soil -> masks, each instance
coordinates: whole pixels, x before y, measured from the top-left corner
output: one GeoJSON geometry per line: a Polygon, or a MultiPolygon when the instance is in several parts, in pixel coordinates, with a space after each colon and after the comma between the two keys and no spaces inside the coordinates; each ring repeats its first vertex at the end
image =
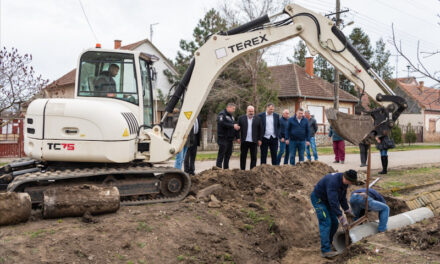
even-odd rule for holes
{"type": "MultiPolygon", "coordinates": [[[[176,203],[123,207],[114,214],[43,220],[40,211],[34,211],[29,222],[17,225],[0,227],[0,263],[209,263],[345,263],[357,258],[364,257],[376,258],[378,254],[368,248],[372,247],[366,243],[353,244],[348,252],[333,260],[325,260],[320,257],[318,223],[309,197],[314,185],[324,175],[334,171],[332,167],[320,162],[306,162],[296,166],[275,166],[265,165],[259,166],[250,171],[211,169],[194,176],[190,195],[183,201],[176,203]],[[223,187],[198,200],[196,196],[202,189],[218,183],[223,187]]],[[[401,212],[405,208],[398,199],[389,200],[392,214],[401,212]]],[[[425,250],[438,250],[438,244],[425,250]]],[[[399,245],[407,247],[398,240],[394,242],[399,245]]],[[[399,262],[405,262],[405,258],[401,258],[399,262]]]]}
{"type": "Polygon", "coordinates": [[[398,230],[393,231],[388,233],[388,236],[399,243],[406,245],[413,249],[425,250],[429,250],[435,252],[440,256],[440,218],[436,218],[437,221],[426,221],[429,223],[418,223],[414,225],[408,226],[398,230]]]}

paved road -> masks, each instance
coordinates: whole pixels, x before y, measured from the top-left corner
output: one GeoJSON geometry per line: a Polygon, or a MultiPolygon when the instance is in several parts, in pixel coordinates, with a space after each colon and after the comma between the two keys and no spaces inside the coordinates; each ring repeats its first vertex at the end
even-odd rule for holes
{"type": "MultiPolygon", "coordinates": [[[[440,149],[430,149],[428,150],[415,150],[411,151],[389,152],[389,168],[395,167],[417,165],[431,163],[440,163],[440,149]]],[[[331,163],[335,160],[333,155],[324,155],[319,157],[319,160],[333,166],[333,168],[339,171],[344,171],[349,169],[366,170],[366,167],[360,168],[360,154],[350,154],[346,156],[345,164],[337,164],[331,163]]],[[[212,161],[196,161],[195,168],[196,166],[196,172],[200,172],[204,170],[209,169],[216,165],[213,159],[212,161]]],[[[372,169],[381,169],[381,163],[379,153],[372,153],[372,169]]],[[[230,159],[230,168],[239,168],[239,159],[230,159]]],[[[169,165],[173,167],[174,161],[170,161],[169,165]]],[[[250,161],[248,159],[247,168],[249,168],[250,161]]],[[[257,164],[259,164],[258,160],[257,164]]]]}

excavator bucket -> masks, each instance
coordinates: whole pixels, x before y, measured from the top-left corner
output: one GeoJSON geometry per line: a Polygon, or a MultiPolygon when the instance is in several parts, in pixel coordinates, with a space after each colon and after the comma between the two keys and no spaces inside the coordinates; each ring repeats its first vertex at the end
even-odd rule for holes
{"type": "Polygon", "coordinates": [[[340,112],[333,108],[325,110],[326,116],[334,131],[340,136],[346,140],[356,145],[370,141],[371,137],[371,133],[375,127],[373,118],[369,115],[351,115],[344,113],[340,112]]]}

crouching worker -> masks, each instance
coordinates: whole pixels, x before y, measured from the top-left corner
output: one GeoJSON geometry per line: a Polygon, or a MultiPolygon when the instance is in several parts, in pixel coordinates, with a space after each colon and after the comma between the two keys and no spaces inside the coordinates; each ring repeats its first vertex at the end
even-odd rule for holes
{"type": "Polygon", "coordinates": [[[325,258],[332,258],[340,253],[331,250],[331,245],[335,234],[339,226],[338,219],[344,229],[348,227],[347,219],[340,209],[341,206],[347,216],[353,216],[349,207],[347,200],[347,189],[349,185],[354,184],[357,180],[357,172],[353,170],[349,170],[343,173],[333,173],[325,175],[316,185],[311,195],[311,201],[316,212],[319,223],[319,227],[321,243],[321,256],[325,258]]]}
{"type": "Polygon", "coordinates": [[[351,193],[350,202],[351,207],[354,215],[354,220],[356,220],[365,214],[365,199],[369,198],[368,199],[368,211],[374,211],[379,213],[379,221],[378,232],[385,232],[387,228],[387,224],[389,215],[389,208],[386,203],[385,199],[374,189],[368,189],[368,196],[366,193],[366,189],[362,188],[354,191],[351,193]]]}

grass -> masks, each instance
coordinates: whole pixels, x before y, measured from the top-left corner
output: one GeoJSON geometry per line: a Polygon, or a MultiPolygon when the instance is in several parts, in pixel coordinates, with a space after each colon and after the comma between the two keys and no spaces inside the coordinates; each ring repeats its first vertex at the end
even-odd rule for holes
{"type": "Polygon", "coordinates": [[[381,180],[376,184],[380,187],[391,192],[395,196],[402,195],[398,192],[410,187],[420,185],[426,183],[434,182],[439,181],[440,167],[420,167],[422,168],[406,169],[397,170],[393,169],[389,170],[388,173],[385,177],[381,177],[381,180]]]}
{"type": "MultiPolygon", "coordinates": [[[[389,150],[390,152],[401,151],[419,150],[428,149],[439,149],[440,145],[397,145],[396,148],[389,150]]],[[[197,153],[196,160],[201,161],[212,160],[216,160],[217,156],[217,152],[213,151],[214,152],[201,152],[197,153]]],[[[333,147],[329,146],[325,147],[317,147],[317,151],[319,155],[333,155],[333,147]]],[[[359,154],[360,152],[358,146],[348,146],[345,148],[346,154],[359,154]]],[[[233,151],[232,156],[234,158],[239,158],[240,151],[233,151]]],[[[372,153],[380,152],[373,146],[372,149],[372,153]]],[[[268,152],[268,158],[271,156],[268,152]]],[[[261,155],[258,153],[258,157],[261,155]]]]}
{"type": "Polygon", "coordinates": [[[0,162],[0,167],[1,167],[7,164],[8,163],[4,163],[0,162]]]}
{"type": "Polygon", "coordinates": [[[137,228],[138,231],[150,232],[154,229],[153,228],[149,226],[144,222],[139,222],[137,228]]]}

